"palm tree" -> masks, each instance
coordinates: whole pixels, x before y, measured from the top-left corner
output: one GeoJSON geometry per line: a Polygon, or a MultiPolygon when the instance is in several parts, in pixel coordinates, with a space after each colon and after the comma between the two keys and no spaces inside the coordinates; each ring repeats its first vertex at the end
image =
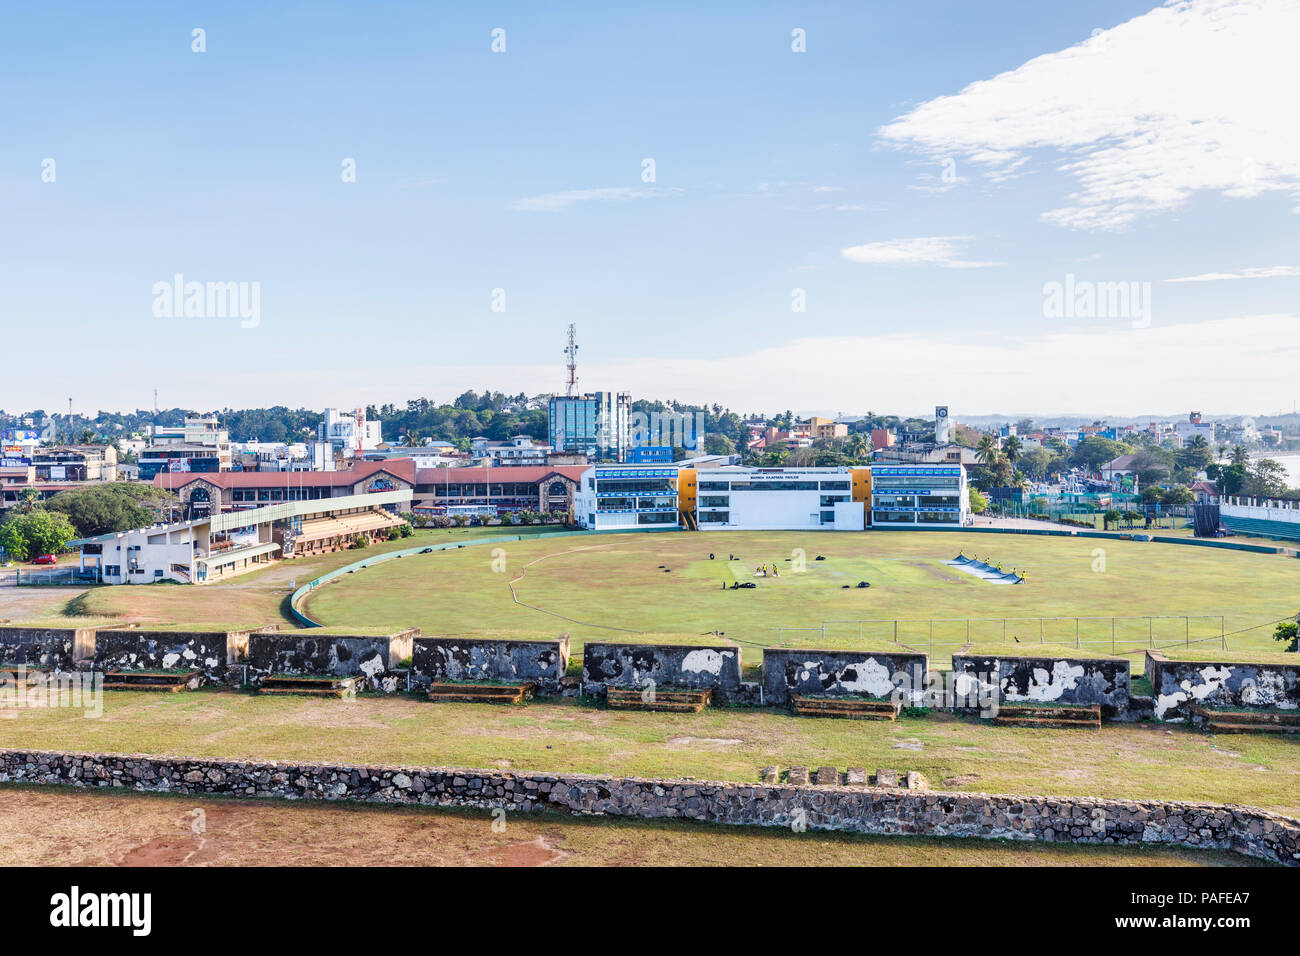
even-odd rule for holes
{"type": "Polygon", "coordinates": [[[982,464],[991,465],[994,459],[998,454],[997,446],[992,436],[987,433],[981,436],[976,448],[976,457],[982,464]]]}
{"type": "Polygon", "coordinates": [[[1003,445],[1003,449],[1009,461],[1013,463],[1019,458],[1022,447],[1021,441],[1018,436],[1013,434],[1008,437],[1003,445]]]}
{"type": "MultiPolygon", "coordinates": [[[[1249,456],[1248,451],[1244,445],[1238,444],[1232,447],[1231,454],[1230,452],[1231,463],[1235,465],[1246,465],[1249,461],[1249,456]]],[[[1203,436],[1195,436],[1200,439],[1203,436]]]]}
{"type": "Polygon", "coordinates": [[[870,451],[870,445],[865,435],[859,432],[854,434],[848,441],[848,449],[849,453],[853,458],[860,459],[867,457],[870,451]]]}

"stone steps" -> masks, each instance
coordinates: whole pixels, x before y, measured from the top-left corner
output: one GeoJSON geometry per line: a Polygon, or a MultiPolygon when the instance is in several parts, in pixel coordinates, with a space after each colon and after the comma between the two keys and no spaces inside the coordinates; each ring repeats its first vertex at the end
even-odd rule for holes
{"type": "Polygon", "coordinates": [[[1300,726],[1289,724],[1246,723],[1235,723],[1216,720],[1206,722],[1205,729],[1212,733],[1235,734],[1295,734],[1300,733],[1300,726]]]}
{"type": "Polygon", "coordinates": [[[1206,707],[1197,701],[1190,708],[1194,719],[1207,731],[1221,733],[1300,733],[1300,711],[1267,708],[1254,711],[1236,710],[1217,710],[1206,707]]]}
{"type": "Polygon", "coordinates": [[[355,690],[359,677],[344,677],[305,675],[275,675],[264,678],[258,693],[270,695],[297,695],[318,697],[341,698],[355,695],[355,690]]]}
{"type": "Polygon", "coordinates": [[[795,713],[802,716],[826,717],[850,719],[892,721],[896,720],[901,710],[901,703],[894,701],[881,701],[852,698],[828,698],[797,694],[791,694],[791,701],[795,713]]]}
{"type": "Polygon", "coordinates": [[[1072,706],[1042,706],[1018,704],[1001,704],[993,720],[994,726],[1031,727],[1050,729],[1101,729],[1100,704],[1072,706]]]}
{"type": "Polygon", "coordinates": [[[640,688],[607,686],[607,702],[610,709],[665,712],[674,713],[698,713],[711,702],[712,689],[695,690],[655,688],[652,695],[640,688]]]}
{"type": "Polygon", "coordinates": [[[105,671],[103,689],[108,690],[125,690],[173,693],[189,690],[190,681],[199,675],[199,670],[180,671],[173,673],[165,673],[141,671],[114,671],[105,671]]]}
{"type": "Polygon", "coordinates": [[[536,684],[532,682],[525,682],[518,684],[487,683],[467,684],[445,682],[432,682],[427,695],[430,700],[440,702],[492,703],[500,704],[521,705],[534,696],[536,684]]]}

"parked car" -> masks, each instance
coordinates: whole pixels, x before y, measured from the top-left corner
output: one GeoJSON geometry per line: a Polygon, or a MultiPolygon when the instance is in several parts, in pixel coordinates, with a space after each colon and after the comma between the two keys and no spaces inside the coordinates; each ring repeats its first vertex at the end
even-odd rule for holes
{"type": "Polygon", "coordinates": [[[43,554],[34,559],[33,563],[37,565],[52,565],[57,564],[58,559],[56,555],[52,554],[43,554]]]}

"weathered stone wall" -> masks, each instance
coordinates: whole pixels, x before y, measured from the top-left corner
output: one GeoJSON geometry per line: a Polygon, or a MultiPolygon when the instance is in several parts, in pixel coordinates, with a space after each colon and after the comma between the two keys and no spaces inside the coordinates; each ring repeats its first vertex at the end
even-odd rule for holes
{"type": "Polygon", "coordinates": [[[742,699],[740,649],[729,645],[710,646],[590,642],[583,647],[583,681],[586,692],[598,696],[604,693],[606,685],[645,687],[651,682],[657,687],[677,687],[695,689],[712,689],[715,702],[724,704],[737,703],[742,699]]]}
{"type": "Polygon", "coordinates": [[[1,626],[0,631],[0,664],[23,664],[31,669],[72,671],[77,661],[93,652],[95,628],[36,628],[21,626],[1,626]]]}
{"type": "Polygon", "coordinates": [[[565,675],[569,661],[569,639],[566,634],[554,640],[523,640],[435,637],[416,637],[413,642],[412,659],[412,683],[425,688],[434,681],[534,681],[540,694],[557,694],[561,692],[560,681],[565,675]]]}
{"type": "Polygon", "coordinates": [[[411,643],[419,629],[410,629],[387,636],[357,636],[314,633],[312,629],[294,631],[254,633],[249,636],[247,665],[244,676],[248,684],[257,685],[267,676],[280,673],[346,676],[363,676],[370,682],[395,669],[398,664],[411,656],[411,643]]]}
{"type": "MultiPolygon", "coordinates": [[[[898,685],[919,695],[924,688],[927,665],[927,655],[902,651],[884,653],[856,651],[793,649],[767,647],[763,654],[763,699],[767,706],[783,706],[788,704],[791,693],[832,696],[860,696],[888,700],[898,685]],[[897,673],[907,677],[896,685],[893,679],[897,673]]],[[[910,698],[905,692],[903,699],[906,704],[910,698]]]]}
{"type": "Polygon", "coordinates": [[[892,835],[951,836],[1085,844],[1160,845],[1231,849],[1256,858],[1300,866],[1300,821],[1249,807],[1162,801],[1136,801],[937,792],[851,786],[786,786],[435,768],[389,767],[3,750],[0,754],[0,781],[134,789],[177,793],[356,801],[528,811],[549,808],[573,813],[650,818],[682,818],[733,825],[788,827],[799,821],[809,829],[892,835]]]}
{"type": "Polygon", "coordinates": [[[952,659],[956,692],[962,696],[973,697],[981,684],[985,692],[996,691],[998,702],[1018,703],[1099,704],[1103,717],[1127,718],[1129,710],[1130,666],[1126,659],[1100,659],[1006,655],[984,656],[954,654],[952,659]],[[996,675],[996,687],[991,687],[988,678],[996,675]]]}
{"type": "Polygon", "coordinates": [[[98,630],[95,636],[93,657],[94,669],[104,671],[116,670],[199,669],[207,681],[225,682],[231,666],[241,660],[241,651],[247,647],[250,632],[204,631],[152,631],[137,629],[98,630]]]}
{"type": "Polygon", "coordinates": [[[1300,660],[1295,664],[1256,664],[1231,661],[1230,652],[1224,652],[1224,662],[1195,662],[1171,660],[1158,651],[1146,651],[1146,673],[1153,689],[1156,719],[1181,722],[1190,716],[1190,704],[1200,702],[1211,708],[1224,707],[1295,709],[1300,706],[1300,660]]]}

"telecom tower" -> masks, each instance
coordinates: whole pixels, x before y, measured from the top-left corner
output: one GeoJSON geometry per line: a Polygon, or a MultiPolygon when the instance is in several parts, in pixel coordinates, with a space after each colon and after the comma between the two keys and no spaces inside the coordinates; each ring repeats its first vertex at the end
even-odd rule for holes
{"type": "Polygon", "coordinates": [[[574,397],[577,380],[576,367],[576,355],[578,348],[576,341],[576,324],[571,323],[568,327],[568,343],[564,351],[567,360],[566,364],[567,370],[566,397],[574,397]]]}

